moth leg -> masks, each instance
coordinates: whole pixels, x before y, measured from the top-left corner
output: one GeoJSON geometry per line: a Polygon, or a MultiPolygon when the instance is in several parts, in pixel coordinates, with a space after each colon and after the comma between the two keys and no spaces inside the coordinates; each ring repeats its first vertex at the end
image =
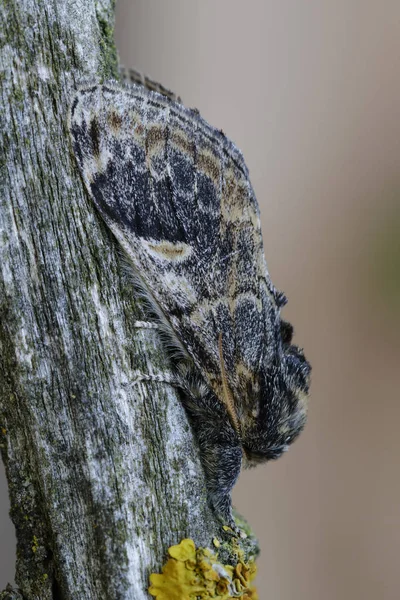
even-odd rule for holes
{"type": "Polygon", "coordinates": [[[153,374],[148,374],[137,371],[135,374],[133,381],[134,384],[140,383],[145,381],[150,382],[165,383],[173,386],[174,387],[181,387],[181,382],[175,375],[168,372],[153,374]]]}
{"type": "Polygon", "coordinates": [[[153,322],[149,321],[143,321],[137,320],[139,321],[135,321],[134,326],[135,328],[152,329],[159,329],[159,327],[158,323],[153,322]]]}

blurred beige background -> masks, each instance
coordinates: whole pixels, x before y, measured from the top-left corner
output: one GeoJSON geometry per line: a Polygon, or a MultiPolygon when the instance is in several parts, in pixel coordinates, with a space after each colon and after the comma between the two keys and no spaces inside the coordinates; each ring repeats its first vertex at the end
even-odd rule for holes
{"type": "MultiPolygon", "coordinates": [[[[266,256],[273,282],[290,297],[284,314],[296,327],[296,341],[304,347],[314,369],[308,428],[286,456],[275,463],[242,474],[234,493],[234,502],[258,534],[262,551],[259,561],[258,587],[261,600],[394,600],[400,598],[399,564],[400,556],[400,442],[399,345],[400,277],[400,7],[398,0],[371,1],[367,0],[253,0],[247,3],[239,0],[118,0],[116,38],[122,63],[142,70],[180,94],[186,105],[196,106],[210,123],[223,130],[243,150],[261,208],[266,256]]],[[[13,575],[12,525],[7,518],[7,495],[3,476],[0,524],[0,590],[13,575]]]]}

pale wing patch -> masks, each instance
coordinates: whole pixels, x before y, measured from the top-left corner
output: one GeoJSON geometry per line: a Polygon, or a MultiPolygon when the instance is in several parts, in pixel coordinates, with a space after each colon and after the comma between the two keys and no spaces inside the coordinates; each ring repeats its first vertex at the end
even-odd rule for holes
{"type": "Polygon", "coordinates": [[[254,295],[254,293],[249,292],[236,295],[236,288],[233,283],[231,288],[230,286],[228,297],[228,304],[231,314],[234,314],[237,308],[241,305],[247,302],[254,304],[258,312],[261,312],[263,308],[261,298],[254,295]]]}
{"type": "Polygon", "coordinates": [[[106,172],[109,162],[113,157],[109,150],[103,145],[100,146],[98,154],[93,158],[89,159],[85,157],[84,161],[83,170],[83,174],[84,178],[89,184],[93,183],[94,179],[100,174],[106,172]]]}
{"type": "Polygon", "coordinates": [[[151,124],[148,128],[146,132],[146,150],[147,158],[149,162],[153,156],[157,156],[158,154],[162,154],[165,150],[166,138],[165,131],[164,127],[157,124],[151,124]]]}
{"type": "Polygon", "coordinates": [[[255,203],[251,201],[251,192],[247,181],[238,170],[235,170],[231,165],[223,170],[223,186],[221,200],[221,210],[222,222],[225,226],[229,223],[241,224],[245,224],[252,227],[260,237],[260,230],[261,226],[258,211],[255,203]]]}
{"type": "Polygon", "coordinates": [[[144,135],[145,129],[141,121],[141,116],[139,112],[133,109],[121,115],[117,107],[111,106],[109,110],[105,115],[105,121],[115,139],[124,140],[129,140],[142,147],[144,146],[145,139],[144,135]]]}
{"type": "Polygon", "coordinates": [[[197,159],[197,168],[210,178],[218,190],[220,183],[221,167],[219,158],[208,149],[202,149],[198,152],[197,159]]]}
{"type": "Polygon", "coordinates": [[[158,260],[173,262],[180,262],[185,260],[192,254],[192,247],[182,242],[178,242],[174,243],[166,240],[148,240],[141,238],[140,241],[144,249],[149,255],[158,260]]]}
{"type": "Polygon", "coordinates": [[[169,142],[173,148],[181,152],[182,154],[193,158],[194,150],[194,146],[193,142],[185,132],[181,128],[171,126],[169,134],[169,142]]]}
{"type": "Polygon", "coordinates": [[[304,392],[303,390],[295,389],[294,392],[298,400],[300,408],[300,412],[304,414],[306,414],[308,409],[308,393],[304,392]]]}
{"type": "Polygon", "coordinates": [[[121,130],[122,124],[123,126],[123,121],[122,117],[118,114],[118,112],[114,110],[110,110],[110,111],[107,115],[107,122],[113,135],[117,137],[118,137],[121,130]]]}
{"type": "Polygon", "coordinates": [[[219,357],[220,361],[221,374],[223,394],[222,396],[223,402],[225,406],[233,426],[239,437],[241,432],[240,422],[236,411],[235,404],[231,391],[229,387],[227,376],[225,368],[223,352],[222,332],[220,332],[218,340],[219,357]]]}
{"type": "MultiPolygon", "coordinates": [[[[305,420],[308,410],[308,394],[302,390],[298,389],[292,389],[298,401],[297,413],[296,415],[299,420],[305,420]]],[[[281,423],[279,429],[279,433],[282,435],[286,435],[292,433],[293,426],[290,420],[291,415],[290,415],[287,410],[281,415],[281,423]]]]}
{"type": "Polygon", "coordinates": [[[178,298],[181,305],[189,308],[198,303],[198,296],[194,288],[186,277],[177,275],[172,272],[167,272],[162,277],[162,284],[174,294],[174,296],[178,298]]]}
{"type": "MultiPolygon", "coordinates": [[[[219,307],[228,307],[227,297],[220,297],[222,298],[210,299],[205,299],[196,303],[196,308],[190,315],[190,321],[200,328],[204,327],[205,323],[210,320],[210,315],[213,315],[217,313],[219,307]]],[[[216,352],[215,354],[216,358],[218,355],[216,352]]]]}

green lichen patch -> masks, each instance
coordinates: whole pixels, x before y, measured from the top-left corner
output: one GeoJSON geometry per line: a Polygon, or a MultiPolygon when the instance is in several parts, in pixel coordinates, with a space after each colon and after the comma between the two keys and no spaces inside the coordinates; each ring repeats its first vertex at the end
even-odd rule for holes
{"type": "Polygon", "coordinates": [[[118,55],[114,39],[114,16],[115,2],[113,2],[107,11],[97,10],[97,18],[99,26],[100,37],[99,42],[100,42],[101,58],[102,67],[101,67],[103,79],[116,78],[118,77],[118,55]]]}
{"type": "Polygon", "coordinates": [[[256,566],[254,561],[246,563],[239,558],[236,565],[225,565],[220,562],[217,554],[206,548],[196,548],[195,543],[190,539],[184,539],[178,545],[172,546],[167,550],[170,557],[162,569],[162,574],[150,574],[150,582],[149,593],[158,600],[187,600],[200,599],[231,600],[238,598],[245,600],[258,600],[258,595],[252,583],[256,574],[256,566]]]}

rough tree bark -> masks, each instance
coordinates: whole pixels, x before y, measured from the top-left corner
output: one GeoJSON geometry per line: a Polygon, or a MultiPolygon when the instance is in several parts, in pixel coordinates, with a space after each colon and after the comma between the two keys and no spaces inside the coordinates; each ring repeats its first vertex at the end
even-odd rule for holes
{"type": "Polygon", "coordinates": [[[160,570],[167,547],[189,536],[200,546],[208,546],[220,528],[207,504],[204,478],[192,434],[174,389],[163,384],[134,383],[136,370],[151,373],[169,370],[155,331],[134,329],[134,321],[143,317],[133,297],[131,285],[122,277],[117,247],[84,192],[73,158],[67,131],[67,110],[74,84],[83,80],[103,80],[117,75],[117,62],[113,39],[114,0],[0,0],[1,57],[0,246],[0,443],[9,485],[12,518],[17,536],[16,592],[5,592],[3,598],[46,599],[147,599],[148,573],[160,570]]]}

